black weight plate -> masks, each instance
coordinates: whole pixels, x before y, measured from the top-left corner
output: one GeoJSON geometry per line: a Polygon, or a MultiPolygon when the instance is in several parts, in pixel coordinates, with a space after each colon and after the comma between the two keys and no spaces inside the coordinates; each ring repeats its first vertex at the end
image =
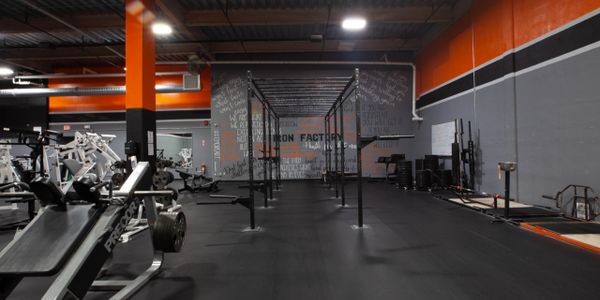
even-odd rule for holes
{"type": "Polygon", "coordinates": [[[158,216],[152,232],[153,243],[156,250],[163,251],[163,252],[172,253],[181,251],[185,238],[185,234],[187,225],[185,215],[181,212],[161,212],[158,216]]]}
{"type": "Polygon", "coordinates": [[[121,186],[125,181],[125,175],[122,173],[116,173],[112,175],[111,180],[114,186],[121,186]]]}
{"type": "Polygon", "coordinates": [[[73,182],[73,187],[79,196],[81,201],[83,200],[89,203],[95,203],[99,202],[101,196],[99,190],[97,189],[93,192],[89,190],[96,185],[96,182],[90,178],[86,176],[84,176],[73,182]]]}
{"type": "Polygon", "coordinates": [[[61,190],[48,178],[44,177],[40,177],[29,183],[29,185],[31,190],[36,196],[40,201],[43,206],[50,204],[62,204],[63,198],[63,194],[61,190]]]}

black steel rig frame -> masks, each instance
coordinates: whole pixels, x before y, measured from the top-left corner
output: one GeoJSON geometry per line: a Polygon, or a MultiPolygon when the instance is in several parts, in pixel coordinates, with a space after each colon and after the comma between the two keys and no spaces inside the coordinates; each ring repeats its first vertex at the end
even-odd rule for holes
{"type": "MultiPolygon", "coordinates": [[[[279,120],[283,118],[324,117],[325,133],[325,177],[330,185],[334,182],[335,198],[341,200],[341,206],[346,207],[345,181],[347,176],[356,176],[358,185],[357,194],[358,222],[357,227],[362,228],[364,224],[363,211],[362,182],[362,149],[374,141],[383,140],[396,140],[406,138],[414,138],[414,135],[395,135],[363,137],[361,133],[361,112],[360,73],[357,67],[350,77],[287,78],[253,78],[252,73],[248,70],[248,142],[250,198],[253,199],[254,184],[253,165],[253,152],[252,123],[251,117],[252,109],[251,99],[255,97],[259,99],[263,105],[263,111],[267,110],[275,116],[277,137],[280,137],[279,120]],[[349,173],[345,171],[344,118],[343,103],[353,97],[356,117],[357,173],[349,173]],[[332,134],[331,129],[332,121],[334,129],[332,134]],[[331,156],[333,147],[333,162],[331,156]]],[[[277,159],[277,182],[280,182],[280,160],[277,159]]],[[[279,151],[279,144],[280,138],[276,138],[276,151],[279,151]]],[[[265,115],[263,112],[263,126],[265,115]]]]}

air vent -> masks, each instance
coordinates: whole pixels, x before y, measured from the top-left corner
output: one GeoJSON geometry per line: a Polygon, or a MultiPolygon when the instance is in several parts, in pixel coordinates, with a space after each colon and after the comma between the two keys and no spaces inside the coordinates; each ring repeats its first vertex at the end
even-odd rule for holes
{"type": "Polygon", "coordinates": [[[193,75],[195,74],[184,74],[183,77],[183,89],[186,90],[199,90],[201,89],[201,85],[200,76],[199,74],[193,75]]]}

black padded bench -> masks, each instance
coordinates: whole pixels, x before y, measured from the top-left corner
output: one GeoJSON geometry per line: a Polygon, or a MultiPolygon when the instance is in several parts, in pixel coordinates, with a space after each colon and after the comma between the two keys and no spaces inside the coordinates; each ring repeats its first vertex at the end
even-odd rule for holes
{"type": "Polygon", "coordinates": [[[34,219],[28,228],[22,232],[0,252],[0,276],[45,276],[52,275],[58,272],[69,257],[93,226],[102,212],[90,204],[69,206],[65,212],[53,206],[48,207],[38,218],[34,219]]]}

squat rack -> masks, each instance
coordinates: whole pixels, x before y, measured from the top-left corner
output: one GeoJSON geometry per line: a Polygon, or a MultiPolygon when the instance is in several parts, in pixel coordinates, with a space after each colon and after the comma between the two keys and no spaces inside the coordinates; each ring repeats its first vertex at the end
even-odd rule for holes
{"type": "MultiPolygon", "coordinates": [[[[404,138],[413,138],[415,135],[394,135],[362,137],[361,130],[361,112],[360,73],[357,67],[351,77],[288,78],[253,78],[251,71],[248,71],[248,137],[250,165],[249,167],[250,187],[253,185],[252,148],[251,97],[255,96],[277,116],[277,122],[281,118],[324,117],[325,125],[325,144],[326,174],[327,178],[335,178],[335,183],[336,198],[339,198],[338,177],[341,188],[341,206],[346,206],[344,183],[346,175],[356,175],[358,184],[357,194],[358,210],[358,227],[363,228],[362,165],[362,148],[377,140],[396,140],[404,138]],[[343,103],[352,96],[354,97],[356,118],[357,164],[357,174],[345,173],[344,129],[343,116],[343,103]],[[331,144],[332,140],[331,126],[332,117],[334,122],[333,143],[335,171],[332,171],[331,144]],[[340,162],[338,170],[338,140],[341,141],[339,157],[340,162]],[[338,136],[338,115],[339,117],[340,131],[338,136]]],[[[279,126],[276,135],[280,137],[279,126]]],[[[250,198],[253,198],[252,187],[251,190],[250,198]]]]}

